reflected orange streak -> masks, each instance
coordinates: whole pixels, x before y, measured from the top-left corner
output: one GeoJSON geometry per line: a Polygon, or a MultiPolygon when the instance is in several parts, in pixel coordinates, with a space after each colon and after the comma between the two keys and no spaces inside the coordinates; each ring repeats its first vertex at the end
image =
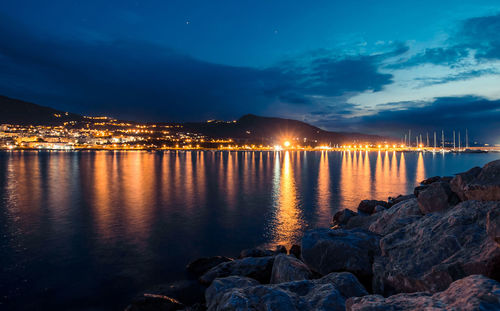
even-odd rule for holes
{"type": "Polygon", "coordinates": [[[277,245],[284,245],[289,247],[295,242],[298,233],[303,224],[301,220],[301,215],[298,203],[297,192],[291,164],[289,151],[284,152],[283,166],[280,173],[280,169],[279,171],[280,162],[278,154],[276,154],[275,163],[275,168],[274,189],[278,191],[278,195],[275,198],[275,206],[276,208],[272,228],[274,235],[272,244],[277,245]]]}
{"type": "Polygon", "coordinates": [[[319,168],[318,181],[318,191],[317,195],[318,209],[318,218],[319,223],[328,223],[328,219],[330,218],[330,204],[331,200],[330,181],[330,175],[328,157],[328,151],[321,151],[321,155],[319,168]]]}
{"type": "Polygon", "coordinates": [[[419,153],[416,170],[416,177],[415,184],[417,184],[421,182],[421,181],[425,179],[425,169],[423,157],[422,152],[419,152],[419,153]]]}

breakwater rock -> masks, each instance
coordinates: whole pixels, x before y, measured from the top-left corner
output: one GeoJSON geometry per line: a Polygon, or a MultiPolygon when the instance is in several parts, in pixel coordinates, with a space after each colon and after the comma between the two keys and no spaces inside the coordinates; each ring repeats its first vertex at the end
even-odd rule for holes
{"type": "Polygon", "coordinates": [[[295,245],[288,251],[282,245],[272,250],[259,248],[244,250],[235,259],[221,256],[202,258],[192,262],[186,267],[194,280],[179,282],[140,294],[126,309],[128,310],[328,310],[374,311],[379,310],[500,310],[500,159],[452,177],[430,177],[415,189],[414,193],[391,198],[387,201],[363,200],[358,206],[335,213],[331,228],[320,228],[306,231],[300,245],[295,245]]]}

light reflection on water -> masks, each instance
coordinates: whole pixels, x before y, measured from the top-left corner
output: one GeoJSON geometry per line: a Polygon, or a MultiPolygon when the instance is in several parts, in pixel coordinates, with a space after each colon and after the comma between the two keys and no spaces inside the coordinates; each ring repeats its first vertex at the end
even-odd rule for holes
{"type": "Polygon", "coordinates": [[[309,228],[328,225],[333,214],[341,208],[355,209],[361,199],[385,199],[389,196],[411,192],[418,181],[433,175],[450,175],[499,158],[498,154],[446,154],[379,152],[294,152],[227,152],[175,151],[171,152],[85,152],[72,153],[38,152],[0,152],[0,264],[3,268],[0,277],[0,300],[14,303],[28,310],[35,306],[50,309],[69,309],[75,306],[123,309],[127,297],[149,286],[182,277],[184,264],[195,257],[223,254],[234,257],[241,249],[263,244],[284,244],[288,246],[297,241],[303,231],[309,228]]]}

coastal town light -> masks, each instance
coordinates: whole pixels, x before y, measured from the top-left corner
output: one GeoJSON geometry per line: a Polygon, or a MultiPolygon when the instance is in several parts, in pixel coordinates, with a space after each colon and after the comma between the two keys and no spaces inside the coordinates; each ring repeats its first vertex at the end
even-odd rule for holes
{"type": "Polygon", "coordinates": [[[292,144],[288,141],[285,141],[284,144],[285,147],[288,147],[292,144]]]}

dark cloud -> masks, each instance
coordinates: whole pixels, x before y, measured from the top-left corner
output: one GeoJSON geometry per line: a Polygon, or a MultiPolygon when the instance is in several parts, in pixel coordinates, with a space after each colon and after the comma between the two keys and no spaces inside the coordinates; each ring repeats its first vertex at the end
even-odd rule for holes
{"type": "Polygon", "coordinates": [[[328,118],[324,118],[316,122],[332,129],[348,129],[353,131],[372,132],[385,135],[394,135],[400,132],[403,136],[410,128],[414,134],[445,130],[448,136],[454,130],[460,130],[464,131],[467,126],[472,139],[476,138],[489,142],[500,143],[500,100],[489,100],[472,96],[467,97],[449,97],[439,98],[432,102],[411,102],[391,103],[389,107],[381,110],[374,114],[358,117],[335,118],[336,125],[328,118]]]}
{"type": "Polygon", "coordinates": [[[74,112],[109,114],[126,119],[160,120],[198,120],[208,118],[233,118],[246,113],[259,113],[264,110],[271,111],[275,102],[299,105],[314,105],[314,96],[337,96],[346,92],[377,91],[392,82],[391,75],[378,73],[377,65],[383,55],[345,57],[316,52],[311,53],[302,59],[290,59],[270,68],[261,69],[214,64],[198,60],[170,48],[146,42],[123,40],[96,41],[92,40],[65,40],[41,35],[28,30],[18,23],[5,17],[0,19],[0,57],[1,61],[0,84],[0,93],[74,112]]]}
{"type": "Polygon", "coordinates": [[[478,17],[466,19],[459,24],[457,31],[451,34],[446,43],[445,47],[429,48],[405,61],[392,66],[394,68],[405,67],[426,64],[446,65],[453,67],[461,60],[468,56],[473,55],[479,61],[483,60],[500,59],[500,14],[478,17]]]}

